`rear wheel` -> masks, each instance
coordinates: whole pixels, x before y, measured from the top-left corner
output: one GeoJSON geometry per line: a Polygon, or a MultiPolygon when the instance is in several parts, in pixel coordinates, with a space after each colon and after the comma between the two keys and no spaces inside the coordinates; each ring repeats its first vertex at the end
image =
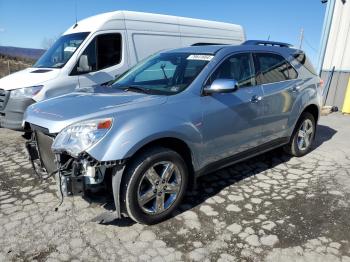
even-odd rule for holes
{"type": "Polygon", "coordinates": [[[284,147],[286,152],[294,156],[300,157],[310,152],[315,137],[316,125],[313,115],[305,111],[301,116],[297,124],[292,136],[290,143],[284,147]]]}
{"type": "Polygon", "coordinates": [[[186,164],[179,154],[172,150],[160,147],[156,147],[145,151],[137,156],[126,168],[126,172],[123,176],[122,187],[122,199],[125,208],[129,216],[137,222],[145,224],[155,224],[167,218],[176,208],[182,199],[186,189],[188,178],[188,172],[186,164]]]}

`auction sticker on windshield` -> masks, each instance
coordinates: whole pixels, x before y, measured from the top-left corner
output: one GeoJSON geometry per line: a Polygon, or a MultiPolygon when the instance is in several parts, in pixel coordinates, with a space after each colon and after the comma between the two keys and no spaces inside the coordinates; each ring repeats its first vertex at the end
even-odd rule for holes
{"type": "Polygon", "coordinates": [[[67,52],[74,52],[76,49],[76,47],[72,46],[68,46],[64,48],[64,51],[67,52]]]}
{"type": "Polygon", "coordinates": [[[206,61],[210,61],[212,60],[214,56],[212,55],[191,55],[186,59],[189,60],[199,60],[206,61]]]}

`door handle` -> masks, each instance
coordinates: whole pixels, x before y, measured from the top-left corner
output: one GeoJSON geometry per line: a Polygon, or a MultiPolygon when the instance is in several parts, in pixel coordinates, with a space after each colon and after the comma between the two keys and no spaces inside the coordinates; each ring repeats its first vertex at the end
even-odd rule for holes
{"type": "Polygon", "coordinates": [[[256,103],[262,100],[262,97],[260,96],[254,95],[253,97],[252,95],[251,101],[252,103],[256,103]]]}

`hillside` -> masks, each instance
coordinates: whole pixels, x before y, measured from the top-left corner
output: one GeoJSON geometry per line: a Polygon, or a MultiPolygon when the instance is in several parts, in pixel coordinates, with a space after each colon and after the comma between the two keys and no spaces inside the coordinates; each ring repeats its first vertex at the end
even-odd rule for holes
{"type": "Polygon", "coordinates": [[[28,58],[18,57],[6,55],[4,55],[0,53],[0,78],[1,78],[12,73],[22,70],[29,67],[34,64],[35,60],[28,58]]]}
{"type": "Polygon", "coordinates": [[[42,49],[23,48],[7,46],[0,46],[0,78],[10,74],[24,69],[29,67],[34,64],[37,59],[46,51],[42,49]]]}
{"type": "Polygon", "coordinates": [[[36,60],[46,51],[42,49],[24,48],[8,46],[0,46],[0,54],[9,56],[14,57],[28,58],[29,59],[36,60]]]}

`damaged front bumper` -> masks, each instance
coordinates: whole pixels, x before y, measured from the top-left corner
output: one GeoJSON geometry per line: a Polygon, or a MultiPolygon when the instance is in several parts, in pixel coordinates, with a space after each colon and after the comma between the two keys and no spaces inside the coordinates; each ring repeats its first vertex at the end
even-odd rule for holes
{"type": "Polygon", "coordinates": [[[28,152],[29,158],[35,172],[40,179],[46,179],[50,177],[55,177],[61,197],[79,195],[85,195],[88,193],[102,192],[107,193],[112,190],[115,202],[117,216],[121,218],[119,203],[119,194],[121,177],[122,173],[117,171],[124,169],[125,161],[122,160],[102,162],[95,159],[86,153],[82,153],[76,159],[67,154],[54,154],[51,149],[52,144],[55,136],[49,133],[45,130],[32,127],[33,132],[30,140],[26,141],[26,148],[28,152]]]}
{"type": "Polygon", "coordinates": [[[38,135],[36,131],[33,135],[31,140],[26,142],[26,147],[29,157],[31,163],[34,171],[37,176],[41,179],[45,180],[53,176],[55,179],[61,194],[64,196],[85,195],[84,194],[86,187],[84,181],[84,176],[77,171],[77,163],[72,159],[67,159],[63,164],[60,160],[60,155],[55,156],[52,152],[42,153],[43,149],[38,146],[38,135]]]}

